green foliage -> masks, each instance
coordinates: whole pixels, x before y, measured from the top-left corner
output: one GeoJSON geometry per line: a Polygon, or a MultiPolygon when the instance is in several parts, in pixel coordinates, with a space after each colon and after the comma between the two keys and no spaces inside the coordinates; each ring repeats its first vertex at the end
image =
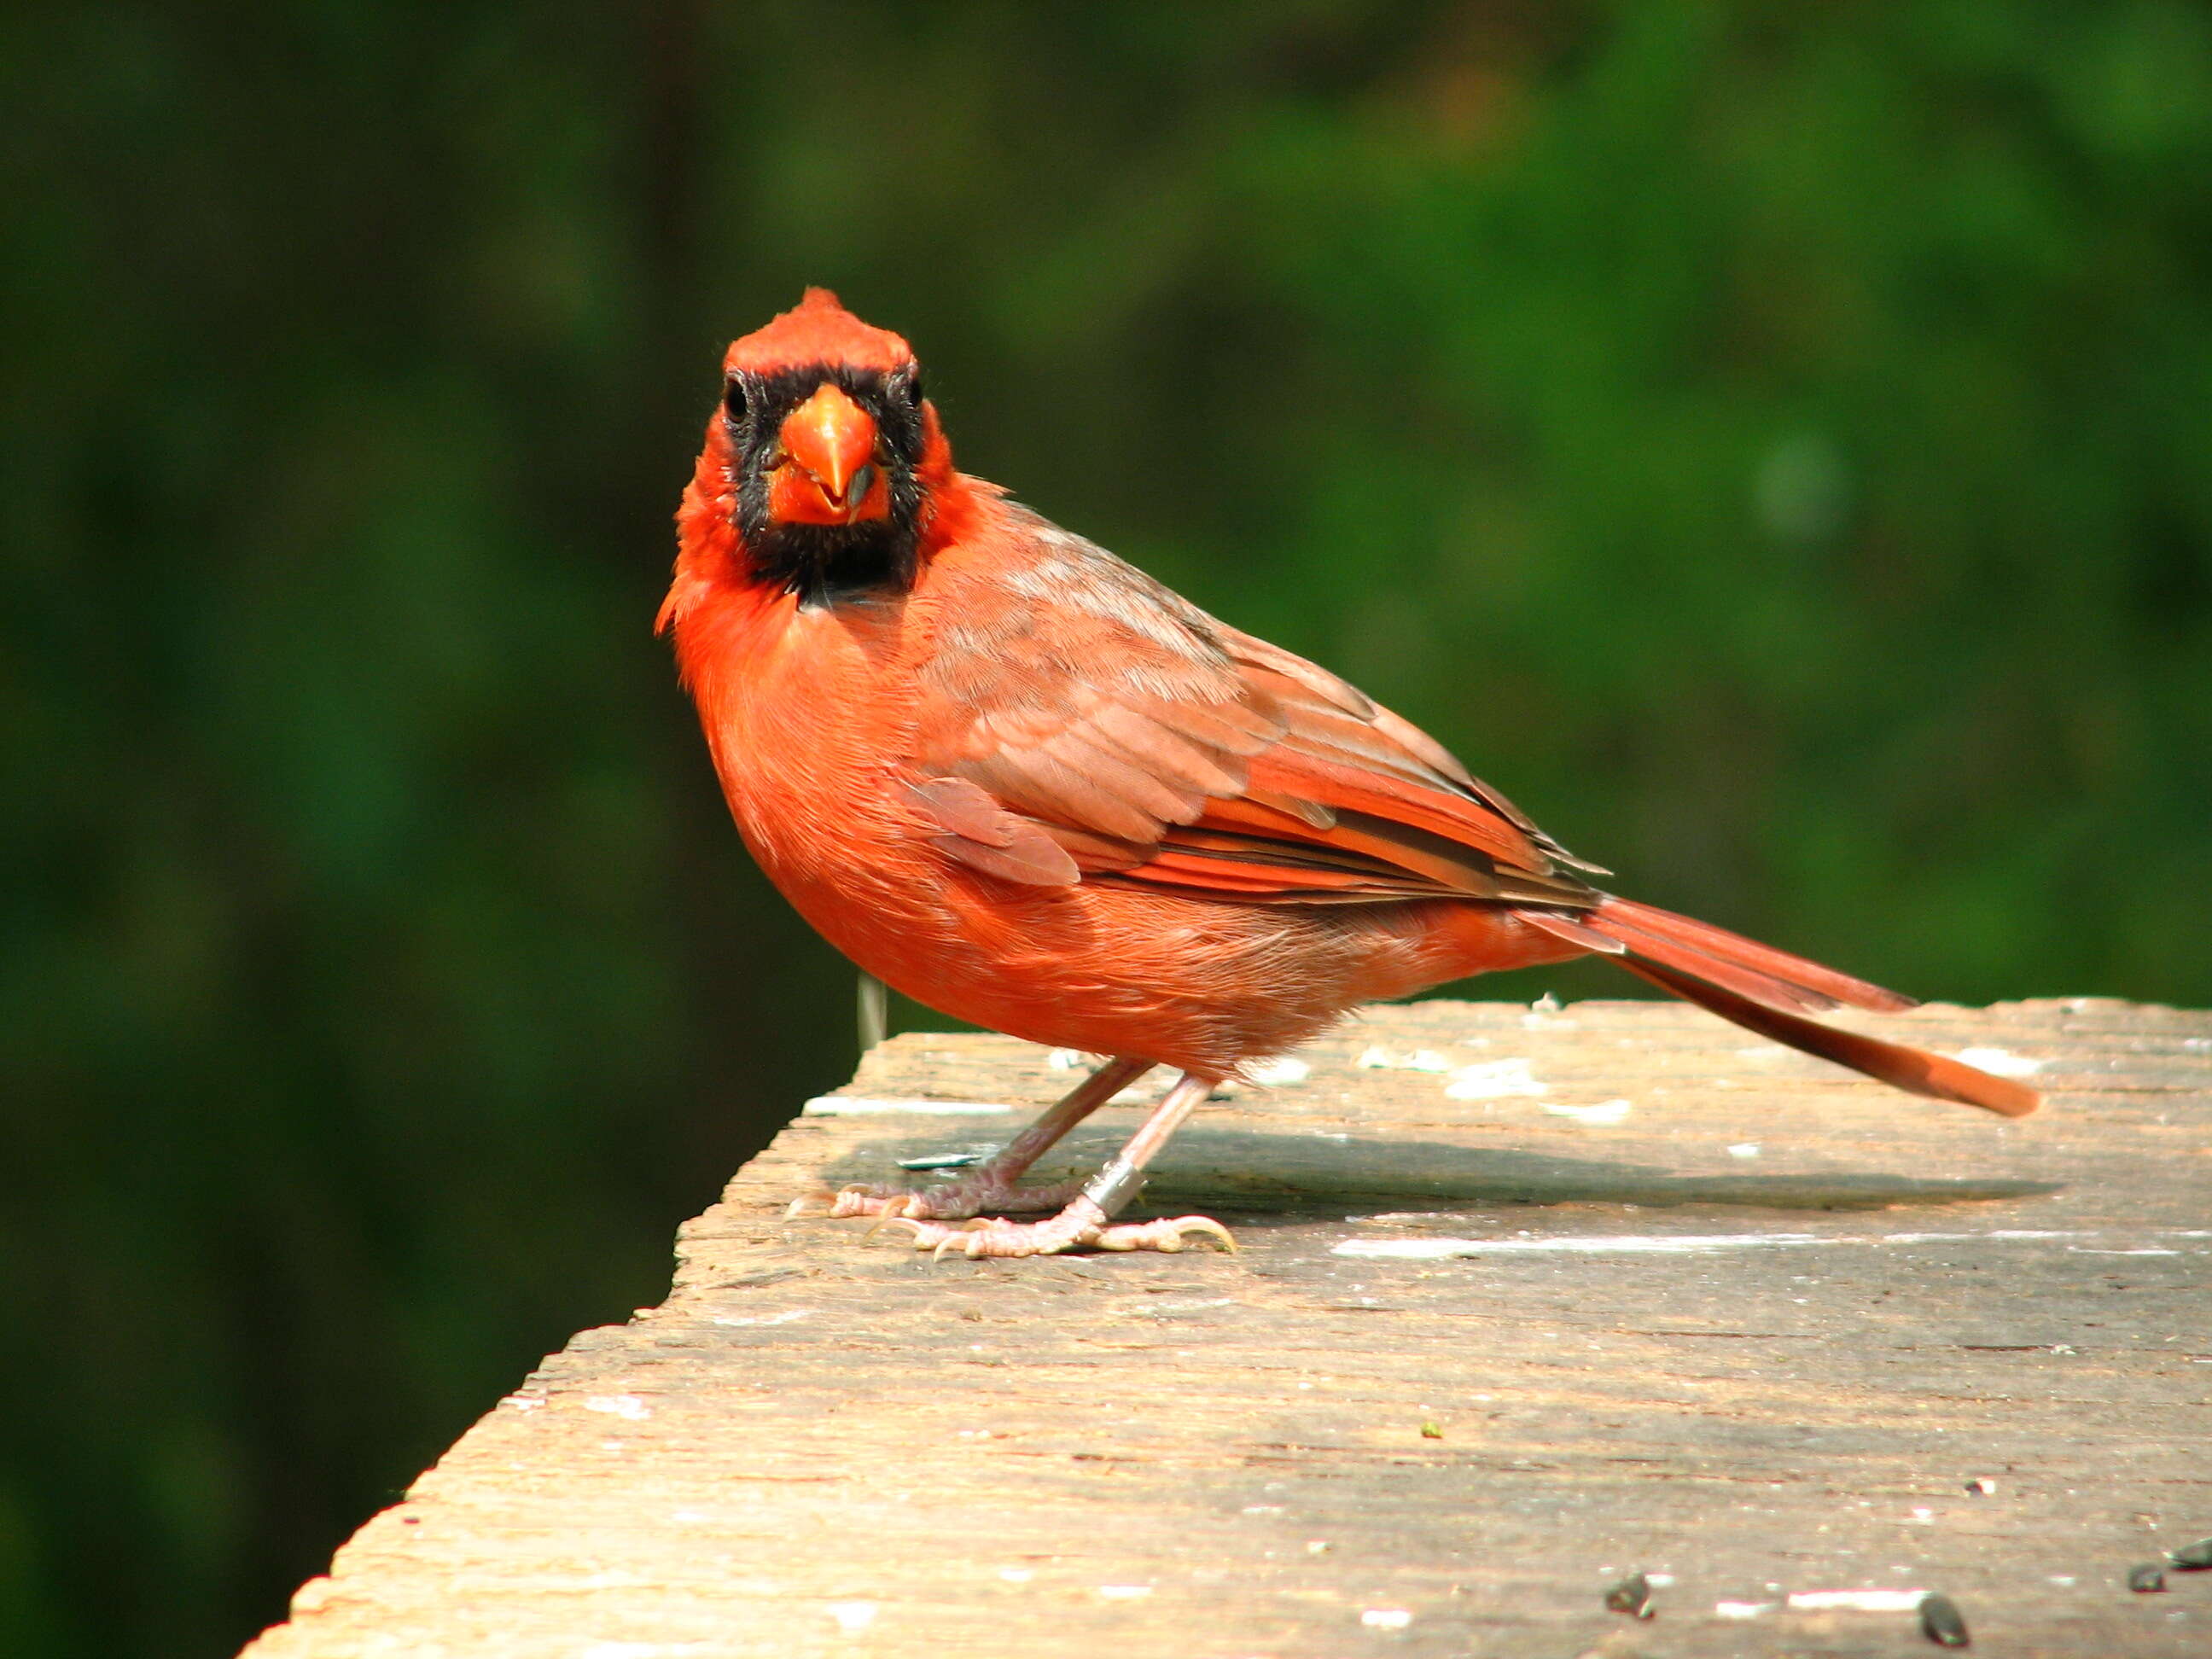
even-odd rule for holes
{"type": "Polygon", "coordinates": [[[85,5],[3,23],[9,401],[0,410],[0,1057],[8,1393],[0,1418],[0,1650],[27,1656],[218,1653],[245,1635],[344,1533],[568,1331],[658,1295],[670,1227],[850,1055],[850,978],[746,867],[649,622],[720,345],[821,281],[921,348],[964,462],[1238,622],[1336,665],[1436,732],[1627,888],[1923,994],[1966,1000],[2070,992],[2212,1000],[2205,825],[2212,735],[2212,14],[2185,3],[1163,5],[331,4],[85,5]]]}

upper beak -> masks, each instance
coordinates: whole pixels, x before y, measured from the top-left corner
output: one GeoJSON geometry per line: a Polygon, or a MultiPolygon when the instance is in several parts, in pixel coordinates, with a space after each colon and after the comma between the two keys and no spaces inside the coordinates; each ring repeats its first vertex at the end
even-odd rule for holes
{"type": "Polygon", "coordinates": [[[864,515],[879,474],[873,462],[878,432],[872,416],[836,386],[826,382],[784,419],[779,436],[784,459],[771,476],[770,512],[778,521],[843,525],[864,515]]]}

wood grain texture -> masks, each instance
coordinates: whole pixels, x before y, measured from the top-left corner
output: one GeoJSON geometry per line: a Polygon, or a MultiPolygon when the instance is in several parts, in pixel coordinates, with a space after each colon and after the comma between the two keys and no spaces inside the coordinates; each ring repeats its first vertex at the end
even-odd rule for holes
{"type": "MultiPolygon", "coordinates": [[[[827,1182],[895,1178],[896,1159],[994,1142],[1073,1080],[1036,1048],[992,1036],[905,1036],[877,1049],[842,1096],[892,1109],[811,1109],[683,1232],[673,1295],[625,1326],[580,1334],[344,1547],[252,1659],[969,1653],[1251,1656],[1894,1655],[1929,1650],[1912,1613],[1777,1607],[1790,1592],[1913,1588],[1948,1594],[1987,1652],[2193,1656],[2212,1651],[2212,1573],[2168,1573],[2169,1594],[2130,1595],[2127,1569],[2212,1531],[2212,1015],[2079,999],[1849,1021],[1941,1049],[2000,1048],[2052,1092],[2044,1113],[2014,1124],[1893,1093],[1673,1004],[1429,1005],[1378,1010],[1301,1054],[1308,1076],[1212,1105],[1170,1149],[1138,1213],[1208,1210],[1236,1229],[1243,1253],[933,1263],[858,1223],[781,1219],[788,1199],[827,1182]],[[1632,1569],[1664,1576],[1648,1623],[1605,1610],[1604,1590],[1632,1569]],[[913,1102],[1014,1107],[1014,1112],[910,1110],[913,1102]]],[[[1102,1156],[1136,1120],[1117,1105],[1085,1128],[1065,1163],[1102,1156]]]]}

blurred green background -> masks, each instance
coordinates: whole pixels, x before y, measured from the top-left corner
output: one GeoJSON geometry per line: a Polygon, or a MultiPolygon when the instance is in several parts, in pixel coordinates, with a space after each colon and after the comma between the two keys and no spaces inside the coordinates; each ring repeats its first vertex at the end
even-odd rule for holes
{"type": "MultiPolygon", "coordinates": [[[[0,25],[6,108],[0,651],[0,1651],[23,1657],[223,1654],[546,1350],[662,1293],[672,1226],[853,1056],[852,977],[750,870],[651,623],[720,347],[819,281],[918,344],[963,462],[1240,623],[1326,660],[1431,728],[1632,891],[1944,999],[2075,993],[2212,1002],[2212,9],[2174,3],[1167,4],[238,3],[27,8],[0,25]]],[[[1594,970],[1543,980],[1567,995],[1632,992],[1594,970]]]]}

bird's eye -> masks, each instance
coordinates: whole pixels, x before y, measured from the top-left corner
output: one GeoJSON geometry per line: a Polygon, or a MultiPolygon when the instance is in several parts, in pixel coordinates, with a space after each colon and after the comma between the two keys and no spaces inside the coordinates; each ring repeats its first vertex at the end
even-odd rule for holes
{"type": "Polygon", "coordinates": [[[925,399],[921,378],[918,371],[907,375],[901,387],[901,396],[910,409],[919,410],[925,399]]]}
{"type": "Polygon", "coordinates": [[[732,379],[726,386],[723,400],[723,408],[727,417],[733,422],[743,422],[747,411],[747,401],[744,389],[741,382],[732,379]]]}

